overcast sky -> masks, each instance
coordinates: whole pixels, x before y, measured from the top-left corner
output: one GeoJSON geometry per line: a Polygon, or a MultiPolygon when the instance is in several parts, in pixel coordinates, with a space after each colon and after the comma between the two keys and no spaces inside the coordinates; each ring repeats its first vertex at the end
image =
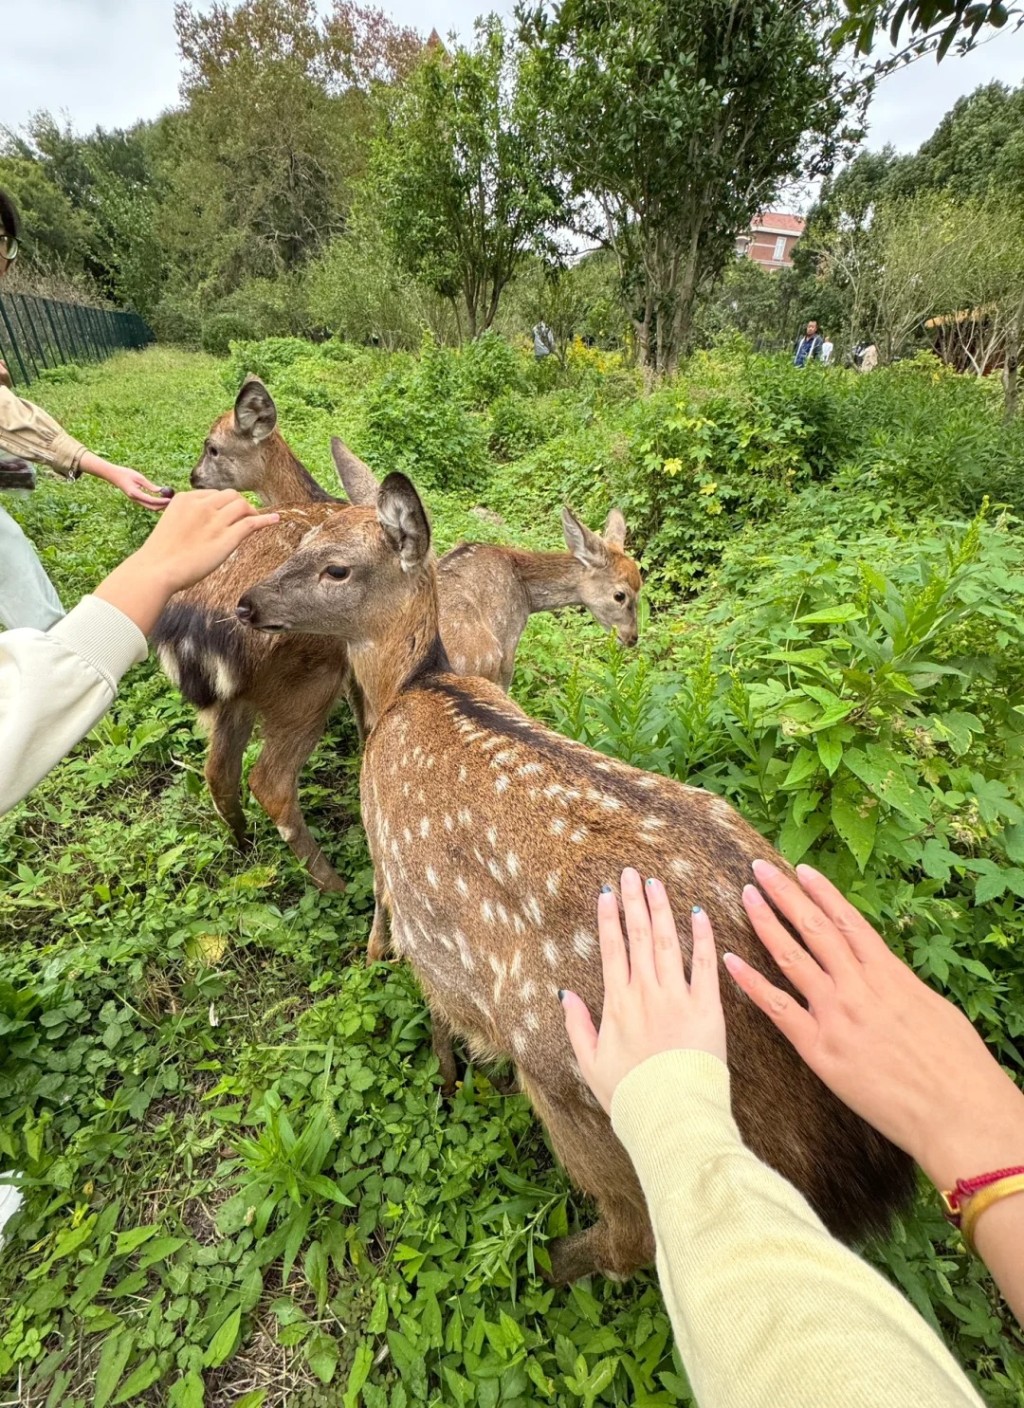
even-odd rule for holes
{"type": "MultiPolygon", "coordinates": [[[[77,130],[128,125],[137,119],[153,117],[178,101],[178,65],[172,19],[172,0],[0,0],[0,125],[17,129],[38,108],[66,114],[77,130]]],[[[932,59],[922,59],[880,86],[869,114],[869,145],[876,148],[890,142],[901,151],[915,150],[958,97],[995,78],[1015,87],[1024,81],[1024,31],[998,37],[964,59],[949,57],[938,67],[932,59]]],[[[467,35],[482,0],[384,0],[384,7],[396,20],[428,32],[432,25],[444,36],[452,29],[467,35]]],[[[492,6],[507,15],[512,3],[492,6]]]]}

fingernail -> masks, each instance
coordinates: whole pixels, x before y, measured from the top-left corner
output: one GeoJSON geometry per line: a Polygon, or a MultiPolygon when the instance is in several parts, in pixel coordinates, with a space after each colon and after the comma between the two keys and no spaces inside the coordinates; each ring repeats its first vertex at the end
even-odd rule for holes
{"type": "Polygon", "coordinates": [[[757,887],[751,884],[747,884],[743,888],[742,894],[744,899],[755,905],[759,904],[763,905],[767,903],[760,891],[757,887]]]}
{"type": "Polygon", "coordinates": [[[742,960],[730,952],[725,952],[722,956],[723,962],[727,969],[731,973],[737,971],[742,964],[742,960]]]}
{"type": "Polygon", "coordinates": [[[565,990],[561,989],[557,989],[558,1000],[562,1003],[564,1000],[565,994],[565,990]]]}
{"type": "Polygon", "coordinates": [[[692,908],[692,914],[697,915],[703,912],[702,908],[699,904],[695,904],[692,908]]]}
{"type": "Polygon", "coordinates": [[[607,884],[603,884],[601,887],[601,894],[611,894],[611,887],[607,884]]]}
{"type": "Polygon", "coordinates": [[[654,886],[656,882],[655,877],[649,877],[646,881],[646,886],[650,887],[654,886]]]}
{"type": "Polygon", "coordinates": [[[757,859],[752,862],[752,869],[756,875],[763,875],[767,877],[773,877],[779,875],[777,867],[768,861],[761,859],[757,859]]]}

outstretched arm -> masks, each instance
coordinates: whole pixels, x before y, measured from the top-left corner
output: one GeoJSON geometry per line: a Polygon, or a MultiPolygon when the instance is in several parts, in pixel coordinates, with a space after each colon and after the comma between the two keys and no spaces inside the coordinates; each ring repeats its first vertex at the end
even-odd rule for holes
{"type": "Polygon", "coordinates": [[[563,997],[567,1027],[584,1077],[606,1110],[639,1175],[655,1230],[659,1278],[682,1357],[697,1399],[706,1408],[816,1408],[832,1403],[873,1408],[980,1408],[980,1401],[948,1352],[892,1285],[831,1236],[796,1189],[744,1147],[731,1114],[715,947],[707,914],[694,911],[692,972],[688,983],[665,887],[628,869],[620,882],[630,949],[627,957],[614,893],[603,893],[597,905],[606,997],[598,1033],[583,1002],[571,992],[563,997]]]}
{"type": "MultiPolygon", "coordinates": [[[[807,945],[796,944],[756,886],[746,886],[743,902],[758,936],[808,1005],[775,988],[740,958],[728,954],[724,962],[737,983],[785,1035],[808,1065],[844,1102],[912,1156],[939,1190],[952,1190],[958,1180],[1024,1166],[1024,1094],[995,1060],[965,1015],[919,979],[887,946],[882,938],[826,878],[808,865],[798,867],[799,884],[765,861],[754,864],[756,882],[807,945]]],[[[1019,1321],[1024,1322],[1024,1188],[991,1204],[977,1219],[973,1241],[1019,1321]]]]}
{"type": "Polygon", "coordinates": [[[121,674],[147,654],[146,637],[171,594],[206,576],[252,532],[279,519],[277,514],[261,514],[235,491],[198,491],[176,497],[144,545],[50,630],[18,629],[0,634],[0,814],[10,809],[92,728],[114,699],[121,674]]]}

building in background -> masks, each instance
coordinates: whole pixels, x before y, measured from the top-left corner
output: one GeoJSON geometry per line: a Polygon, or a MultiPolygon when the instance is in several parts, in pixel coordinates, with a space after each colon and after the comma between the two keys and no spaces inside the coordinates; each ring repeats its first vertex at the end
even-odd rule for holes
{"type": "Polygon", "coordinates": [[[756,217],[752,222],[749,231],[736,236],[736,257],[748,257],[769,270],[792,267],[792,250],[805,229],[805,221],[802,217],[782,212],[768,211],[756,217]]]}

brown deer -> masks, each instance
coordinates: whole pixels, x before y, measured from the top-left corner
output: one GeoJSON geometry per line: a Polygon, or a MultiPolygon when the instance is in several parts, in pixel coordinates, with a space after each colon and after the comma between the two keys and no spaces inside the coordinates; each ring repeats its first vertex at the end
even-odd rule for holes
{"type": "MultiPolygon", "coordinates": [[[[361,706],[347,670],[345,645],[325,636],[258,642],[235,621],[233,606],[246,588],[284,562],[298,543],[296,523],[313,527],[342,504],[325,493],[294,455],[277,428],[277,409],[263,382],[250,377],[241,388],[233,408],[212,425],[191,479],[195,488],[236,488],[257,493],[267,506],[308,505],[311,511],[248,542],[210,578],[173,598],[157,625],[154,639],[164,672],[199,711],[210,737],[204,774],[216,809],[242,847],[248,840],[241,798],[242,757],[256,721],[260,720],[264,746],[248,778],[251,791],[321,890],[345,888],[309,830],[298,801],[298,776],[324,731],[331,710],[341,693],[349,699],[361,737],[361,706]]],[[[585,605],[627,645],[637,641],[636,603],[641,584],[637,565],[624,553],[625,522],[614,509],[602,538],[564,510],[563,527],[573,553],[541,554],[483,544],[462,544],[441,562],[444,633],[461,672],[481,675],[509,687],[518,643],[530,613],[571,604],[585,605]]],[[[373,503],[379,486],[370,469],[337,439],[331,444],[339,474],[352,496],[373,503]]],[[[376,921],[371,956],[381,956],[384,932],[376,921]]]]}
{"type": "MultiPolygon", "coordinates": [[[[403,475],[391,474],[382,484],[375,509],[353,507],[310,532],[293,558],[239,601],[238,617],[262,632],[332,633],[346,642],[369,728],[361,774],[362,808],[380,899],[390,910],[395,946],[417,972],[436,1023],[464,1037],[478,1058],[510,1058],[571,1179],[599,1205],[599,1222],[551,1247],[553,1277],[563,1283],[600,1270],[624,1277],[653,1258],[654,1241],[644,1199],[629,1159],[582,1079],[566,1037],[557,989],[573,988],[596,1016],[602,1007],[602,974],[596,931],[596,895],[629,864],[668,883],[684,949],[689,949],[687,914],[698,901],[709,911],[719,944],[763,966],[766,958],[748,923],[740,899],[754,857],[782,860],[722,797],[617,762],[538,725],[493,684],[451,672],[439,631],[437,588],[427,518],[414,488],[403,475]]],[[[759,1011],[727,983],[724,988],[736,1120],[748,1145],[801,1189],[831,1229],[847,1239],[882,1229],[915,1186],[912,1161],[835,1098],[759,1011]]]]}

